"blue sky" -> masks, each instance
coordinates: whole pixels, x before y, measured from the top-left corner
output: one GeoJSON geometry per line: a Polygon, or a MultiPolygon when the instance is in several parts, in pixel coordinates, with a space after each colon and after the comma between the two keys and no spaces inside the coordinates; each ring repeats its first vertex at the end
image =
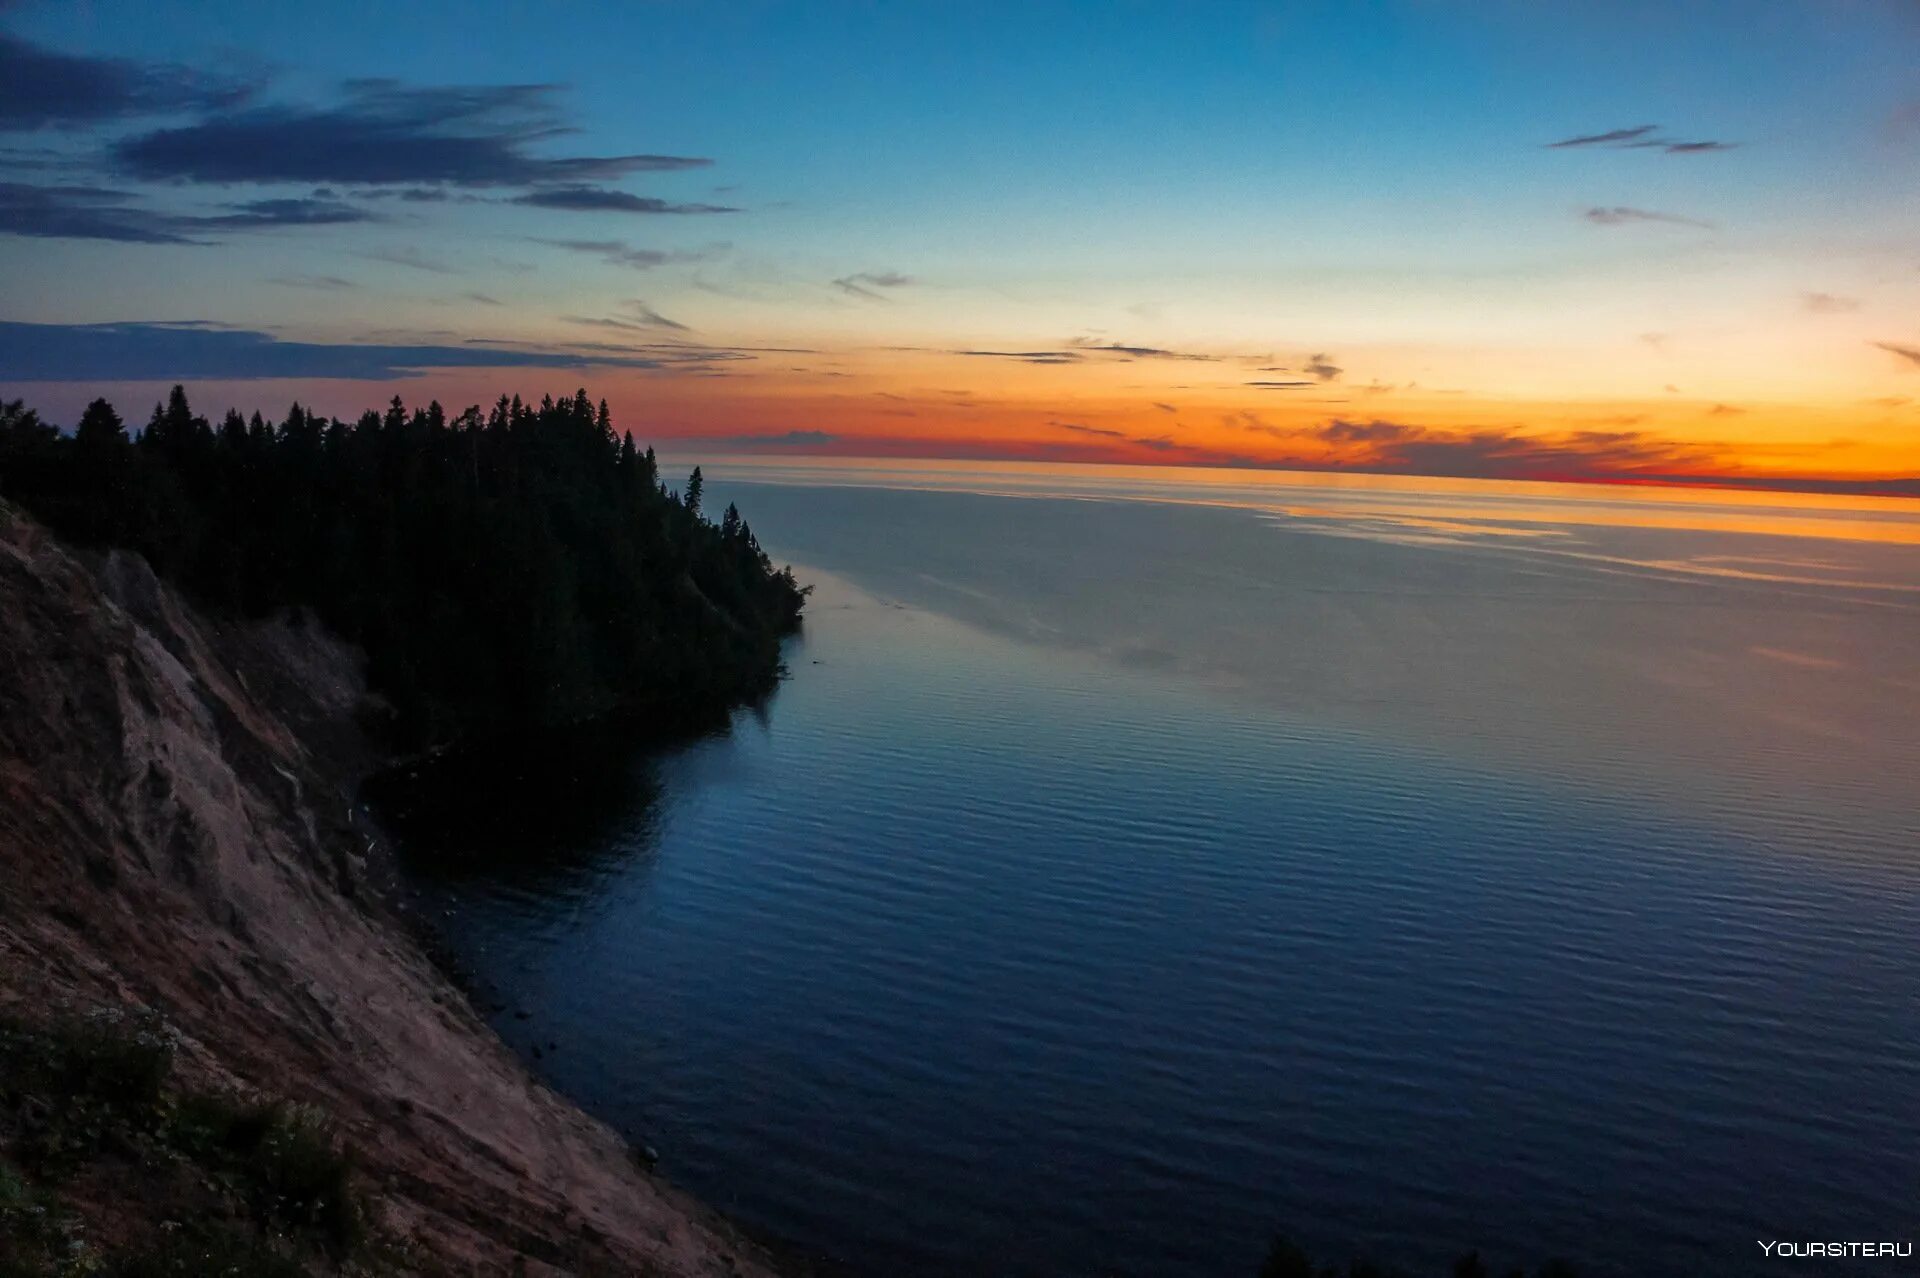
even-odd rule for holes
{"type": "MultiPolygon", "coordinates": [[[[1408,424],[1431,430],[1569,430],[1580,413],[1630,417],[1776,469],[1820,440],[1854,439],[1814,469],[1882,470],[1902,457],[1901,421],[1851,422],[1847,409],[1907,397],[1919,327],[1920,246],[1909,228],[1920,176],[1920,7],[1908,0],[1764,4],[1285,4],[817,5],[668,3],[615,6],[17,4],[0,9],[0,26],[20,49],[145,69],[178,91],[134,109],[0,132],[15,204],[0,240],[1,321],[41,324],[208,321],[297,342],[424,346],[508,341],[564,353],[571,367],[612,335],[811,352],[776,370],[759,353],[727,370],[610,370],[617,399],[662,405],[663,430],[736,436],[749,427],[878,430],[870,409],[820,392],[819,379],[848,374],[875,397],[960,389],[996,406],[996,431],[1024,446],[1049,412],[1127,415],[1126,388],[1195,406],[1193,458],[1220,453],[1232,382],[1026,372],[883,359],[885,351],[1050,348],[1075,339],[1299,364],[1337,347],[1345,383],[1396,389],[1408,424]],[[711,161],[560,180],[559,169],[426,184],[441,199],[409,201],[347,165],[330,181],[237,180],[152,157],[128,141],[220,120],[366,110],[377,91],[427,134],[501,129],[527,159],[648,154],[711,161]],[[121,193],[180,244],[80,234],[48,186],[121,193]],[[515,84],[551,86],[503,117],[450,122],[412,95],[459,85],[499,94],[515,84]],[[1547,144],[1641,128],[1659,146],[1547,144]],[[606,205],[605,192],[671,206],[735,211],[664,213],[606,205]],[[1737,403],[1746,423],[1679,421],[1675,394],[1702,417],[1737,403]],[[1468,398],[1473,414],[1420,397],[1441,390],[1468,398]],[[180,84],[231,88],[218,104],[180,84]]],[[[60,409],[83,392],[14,361],[0,380],[60,409]]],[[[306,391],[343,412],[369,392],[352,378],[306,391]]]]}

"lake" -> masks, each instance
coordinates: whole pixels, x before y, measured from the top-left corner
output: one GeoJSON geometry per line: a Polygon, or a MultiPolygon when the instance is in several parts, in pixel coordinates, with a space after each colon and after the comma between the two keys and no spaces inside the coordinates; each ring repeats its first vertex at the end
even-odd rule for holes
{"type": "Polygon", "coordinates": [[[769,551],[817,586],[780,691],[724,733],[654,756],[593,744],[501,764],[483,785],[446,780],[406,828],[419,897],[496,1011],[494,1025],[558,1089],[660,1151],[662,1172],[718,1206],[861,1274],[1252,1275],[1276,1229],[1328,1260],[1363,1254],[1433,1274],[1471,1246],[1506,1264],[1563,1256],[1596,1275],[1765,1271],[1757,1240],[1914,1240],[1920,1221],[1920,502],[1824,496],[1117,468],[731,460],[707,465],[709,507],[736,500],[769,551]]]}

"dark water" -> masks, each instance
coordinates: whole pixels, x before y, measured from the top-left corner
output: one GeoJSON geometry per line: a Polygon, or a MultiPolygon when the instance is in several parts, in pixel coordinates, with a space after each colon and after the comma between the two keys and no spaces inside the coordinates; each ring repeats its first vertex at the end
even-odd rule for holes
{"type": "Polygon", "coordinates": [[[787,684],[728,734],[653,758],[585,742],[525,770],[445,783],[455,801],[413,835],[422,889],[462,959],[505,1005],[495,1023],[553,1084],[662,1151],[664,1172],[716,1204],[870,1274],[1251,1274],[1276,1227],[1330,1258],[1361,1252],[1432,1272],[1472,1245],[1510,1262],[1564,1255],[1594,1274],[1768,1272],[1755,1240],[1914,1240],[1920,1233],[1920,593],[1920,514],[1622,504],[1596,513],[1538,497],[1377,494],[1212,503],[980,495],[966,481],[737,474],[710,486],[819,585],[787,684]]]}

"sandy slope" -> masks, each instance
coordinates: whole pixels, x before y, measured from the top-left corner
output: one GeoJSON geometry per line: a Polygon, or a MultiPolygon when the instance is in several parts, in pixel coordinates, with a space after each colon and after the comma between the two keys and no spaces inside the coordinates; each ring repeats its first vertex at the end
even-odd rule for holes
{"type": "Polygon", "coordinates": [[[531,1080],[370,890],[366,832],[355,828],[348,793],[369,759],[352,719],[365,695],[354,654],[309,625],[210,623],[130,556],[78,556],[18,513],[0,504],[0,1003],[47,1007],[130,1000],[159,1009],[187,1037],[181,1067],[205,1081],[258,1087],[330,1108],[354,1144],[388,1225],[457,1272],[563,1271],[722,1274],[773,1273],[769,1259],[717,1216],[635,1168],[620,1137],[531,1080]]]}

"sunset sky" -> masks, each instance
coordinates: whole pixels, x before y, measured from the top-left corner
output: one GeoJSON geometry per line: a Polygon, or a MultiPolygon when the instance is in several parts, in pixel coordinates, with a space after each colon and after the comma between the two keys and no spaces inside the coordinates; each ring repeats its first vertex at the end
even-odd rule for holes
{"type": "Polygon", "coordinates": [[[0,386],[65,425],[99,393],[135,420],[177,379],[203,411],[306,403],[345,416],[392,398],[465,404],[585,386],[641,437],[676,451],[1261,465],[1546,478],[1895,478],[1920,476],[1920,11],[1910,0],[1660,4],[780,5],[669,0],[590,15],[567,6],[0,3],[0,386]]]}

